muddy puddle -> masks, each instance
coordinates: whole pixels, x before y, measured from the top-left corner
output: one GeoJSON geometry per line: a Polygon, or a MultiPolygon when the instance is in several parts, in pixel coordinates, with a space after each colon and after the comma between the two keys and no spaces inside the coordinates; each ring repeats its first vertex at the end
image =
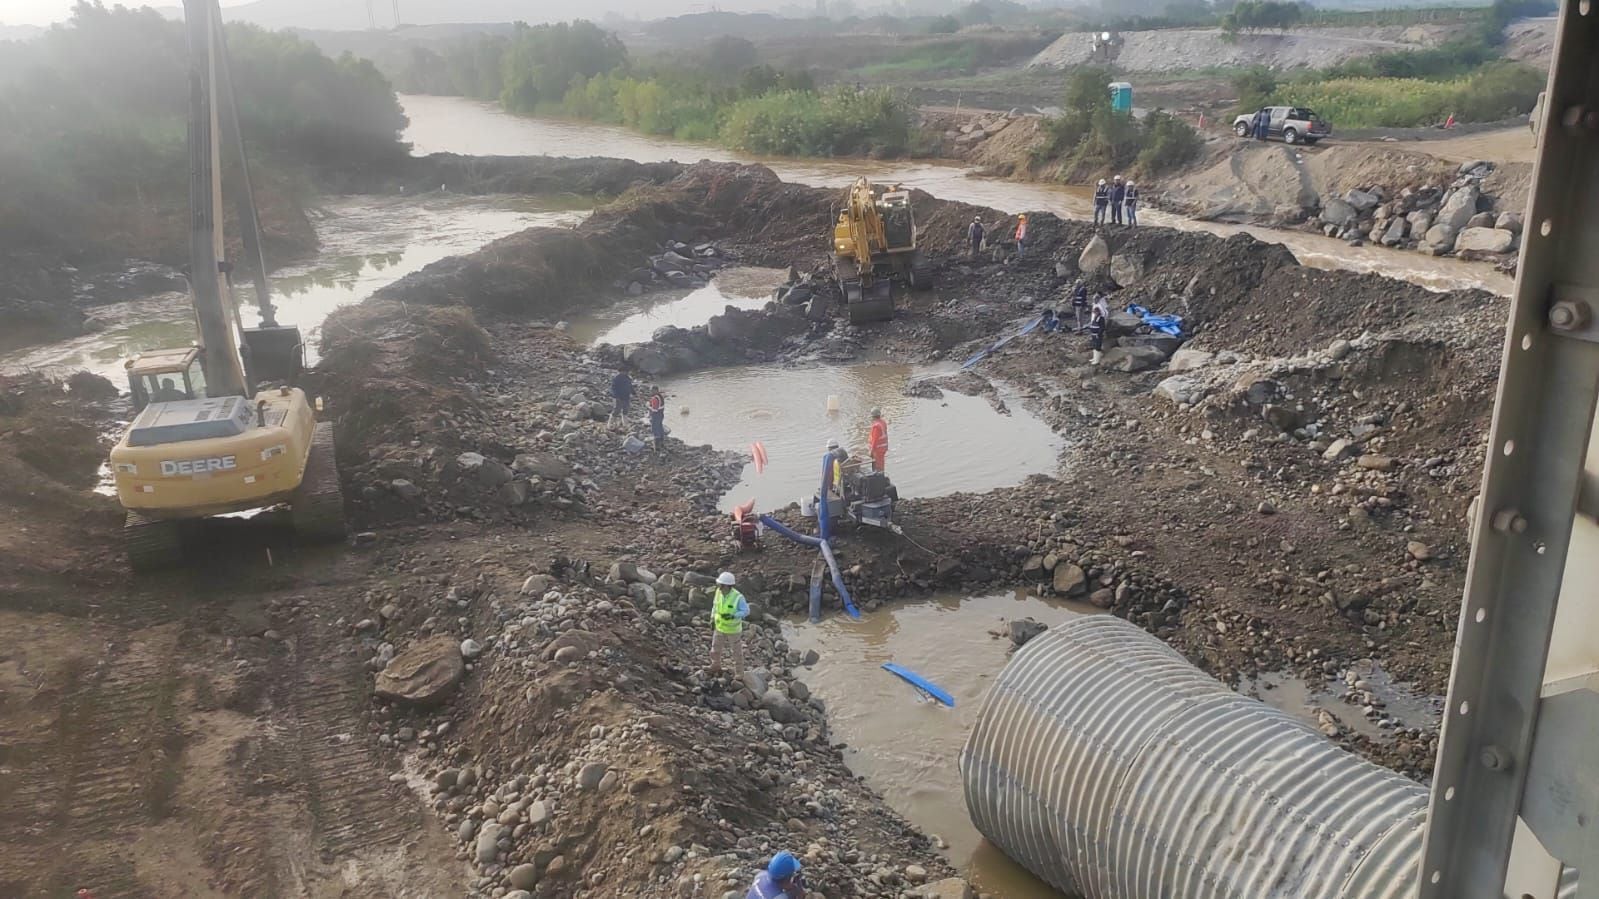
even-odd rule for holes
{"type": "MultiPolygon", "coordinates": [[[[577,197],[561,200],[515,197],[465,198],[434,196],[422,198],[351,197],[335,199],[317,212],[316,224],[322,248],[313,260],[275,271],[272,282],[279,323],[299,325],[307,334],[307,363],[317,361],[321,323],[336,308],[364,299],[374,291],[443,258],[473,251],[498,238],[537,225],[570,225],[586,215],[577,197]]],[[[0,357],[0,372],[41,371],[63,376],[81,368],[96,372],[123,386],[122,362],[141,350],[187,345],[196,335],[187,297],[179,292],[94,309],[91,314],[93,333],[0,357]]],[[[240,289],[241,317],[246,328],[260,322],[251,288],[240,289]]]]}
{"type": "Polygon", "coordinates": [[[1052,627],[1076,615],[1097,613],[1093,607],[1039,598],[1019,591],[978,596],[942,595],[926,601],[892,605],[857,620],[835,614],[816,625],[797,623],[785,625],[785,636],[795,649],[816,649],[821,659],[800,677],[826,704],[834,740],[847,743],[846,764],[886,798],[889,805],[925,832],[940,837],[948,844],[947,854],[979,891],[1001,899],[1029,899],[1059,895],[985,841],[970,822],[958,768],[959,752],[977,718],[985,692],[1010,658],[1006,621],[1029,617],[1052,627]],[[915,671],[954,695],[954,709],[924,700],[907,684],[880,668],[891,661],[915,671]]]}
{"type": "Polygon", "coordinates": [[[1308,681],[1286,672],[1274,672],[1247,679],[1239,684],[1239,691],[1320,728],[1322,721],[1321,709],[1331,714],[1343,727],[1372,739],[1385,742],[1394,739],[1394,728],[1437,729],[1444,697],[1420,694],[1409,685],[1395,680],[1379,666],[1368,660],[1355,663],[1350,669],[1354,678],[1308,681]]]}
{"type": "MultiPolygon", "coordinates": [[[[505,113],[493,104],[459,98],[404,95],[400,99],[411,123],[404,135],[417,153],[448,152],[489,155],[610,156],[648,162],[714,160],[764,163],[786,181],[818,186],[844,186],[864,174],[879,182],[893,181],[929,192],[940,198],[988,206],[1008,212],[1045,211],[1076,219],[1092,218],[1091,190],[1083,187],[978,178],[959,163],[921,160],[872,161],[847,159],[769,159],[737,154],[716,146],[659,138],[594,123],[517,117],[505,113]]],[[[1479,287],[1508,296],[1513,280],[1485,265],[1374,246],[1350,247],[1345,242],[1319,235],[1224,223],[1201,222],[1151,209],[1140,211],[1141,223],[1228,236],[1242,231],[1266,242],[1284,244],[1307,266],[1379,273],[1437,290],[1479,287]]]]}
{"type": "Polygon", "coordinates": [[[709,284],[688,292],[671,292],[629,299],[594,314],[573,319],[569,323],[569,332],[577,342],[587,345],[610,344],[618,346],[648,342],[659,328],[670,326],[687,329],[704,324],[730,306],[746,310],[760,309],[771,300],[772,289],[785,282],[787,274],[785,270],[745,267],[718,273],[709,284]]]}
{"type": "Polygon", "coordinates": [[[961,492],[979,492],[1022,483],[1030,474],[1056,474],[1064,441],[1045,422],[1024,410],[1021,398],[1001,388],[999,396],[1010,411],[1002,414],[988,399],[945,391],[940,399],[909,397],[903,392],[912,378],[946,371],[893,364],[795,367],[747,367],[711,370],[664,380],[670,434],[688,443],[749,454],[751,443],[762,442],[769,460],[762,474],[747,464],[741,482],[721,500],[725,510],[753,498],[758,511],[769,511],[814,494],[819,482],[821,457],[831,436],[856,455],[864,455],[871,408],[880,407],[891,431],[887,469],[902,498],[940,496],[961,492]],[[830,398],[836,398],[836,411],[829,412],[830,398]]]}

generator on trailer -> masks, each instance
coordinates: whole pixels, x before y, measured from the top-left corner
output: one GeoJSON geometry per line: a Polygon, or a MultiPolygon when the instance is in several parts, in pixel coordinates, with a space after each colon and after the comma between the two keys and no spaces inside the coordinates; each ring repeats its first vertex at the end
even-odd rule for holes
{"type": "Polygon", "coordinates": [[[181,521],[287,504],[297,536],[310,541],[341,540],[345,531],[343,500],[335,464],[331,423],[317,423],[314,404],[295,383],[303,365],[303,338],[297,327],[277,325],[268,293],[257,221],[228,69],[226,47],[216,0],[184,0],[190,57],[190,119],[189,134],[191,218],[189,285],[199,339],[193,346],[141,353],[125,364],[137,415],[109,455],[117,495],[126,512],[125,546],[131,566],[138,571],[173,564],[181,558],[181,521]],[[245,252],[252,259],[261,326],[242,329],[224,249],[220,145],[225,141],[236,156],[240,183],[234,191],[245,252]]]}

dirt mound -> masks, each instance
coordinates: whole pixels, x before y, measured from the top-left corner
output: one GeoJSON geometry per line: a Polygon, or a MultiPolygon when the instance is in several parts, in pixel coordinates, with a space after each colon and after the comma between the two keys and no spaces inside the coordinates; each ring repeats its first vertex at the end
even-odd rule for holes
{"type": "Polygon", "coordinates": [[[399,302],[373,300],[334,312],[323,325],[323,360],[308,383],[325,398],[335,420],[341,461],[361,462],[372,449],[387,444],[407,444],[424,436],[436,437],[448,446],[462,419],[482,414],[463,379],[483,371],[494,359],[487,334],[478,326],[470,309],[463,307],[411,307],[399,302]]]}
{"type": "Polygon", "coordinates": [[[0,592],[22,594],[60,583],[84,583],[99,580],[117,561],[122,514],[114,499],[91,493],[110,443],[103,435],[111,416],[109,401],[91,402],[70,397],[60,383],[31,377],[18,379],[0,378],[0,523],[0,592]]]}
{"type": "Polygon", "coordinates": [[[328,190],[339,193],[392,193],[423,194],[443,189],[452,193],[481,194],[514,194],[616,196],[639,184],[667,182],[678,175],[685,166],[678,163],[642,163],[626,159],[534,156],[467,156],[450,153],[437,153],[422,157],[412,157],[393,169],[365,167],[358,171],[323,173],[319,179],[328,190]]]}

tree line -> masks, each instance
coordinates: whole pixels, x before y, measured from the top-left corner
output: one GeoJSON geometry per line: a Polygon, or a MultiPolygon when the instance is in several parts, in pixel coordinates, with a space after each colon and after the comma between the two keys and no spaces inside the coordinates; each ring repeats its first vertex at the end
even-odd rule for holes
{"type": "Polygon", "coordinates": [[[497,101],[512,114],[572,117],[624,126],[647,133],[723,143],[750,152],[793,155],[899,154],[910,148],[913,136],[911,106],[891,90],[842,87],[820,90],[806,70],[781,70],[761,62],[757,47],[745,38],[725,34],[711,39],[696,51],[661,57],[646,64],[635,61],[615,34],[582,20],[570,23],[530,26],[520,22],[509,36],[485,35],[461,40],[437,50],[413,46],[394,78],[401,91],[459,95],[497,101]]]}
{"type": "MultiPolygon", "coordinates": [[[[117,227],[136,228],[141,216],[155,218],[186,207],[186,142],[188,109],[186,28],[148,8],[130,9],[79,0],[69,21],[28,42],[6,45],[0,59],[0,241],[8,249],[67,244],[118,243],[117,227]]],[[[369,62],[348,56],[332,60],[303,39],[246,25],[229,25],[226,30],[242,128],[249,150],[267,172],[295,172],[319,167],[379,164],[405,154],[399,135],[407,123],[388,80],[369,62]]]]}

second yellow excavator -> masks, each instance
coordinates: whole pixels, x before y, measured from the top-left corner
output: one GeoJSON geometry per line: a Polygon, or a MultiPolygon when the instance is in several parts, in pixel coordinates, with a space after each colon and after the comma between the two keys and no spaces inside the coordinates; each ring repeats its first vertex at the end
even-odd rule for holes
{"type": "Polygon", "coordinates": [[[889,189],[878,188],[863,176],[846,189],[843,207],[838,214],[833,235],[835,269],[850,321],[856,323],[890,320],[894,311],[894,284],[899,283],[920,291],[931,287],[931,268],[921,249],[908,191],[897,185],[889,189]]]}

